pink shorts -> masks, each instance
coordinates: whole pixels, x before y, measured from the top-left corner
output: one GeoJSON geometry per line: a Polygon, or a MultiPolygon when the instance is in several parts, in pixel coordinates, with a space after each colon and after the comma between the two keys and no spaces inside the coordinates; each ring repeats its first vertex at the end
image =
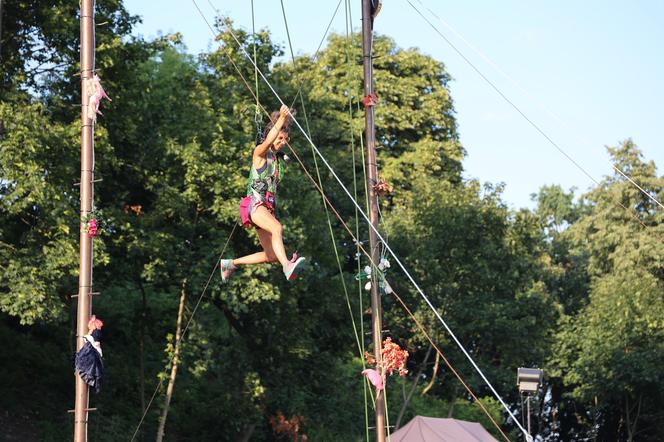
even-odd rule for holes
{"type": "Polygon", "coordinates": [[[264,206],[269,210],[271,214],[275,215],[275,203],[276,199],[272,193],[267,192],[265,202],[252,195],[244,197],[240,202],[239,206],[241,221],[245,228],[258,227],[252,222],[251,217],[259,206],[264,206]]]}

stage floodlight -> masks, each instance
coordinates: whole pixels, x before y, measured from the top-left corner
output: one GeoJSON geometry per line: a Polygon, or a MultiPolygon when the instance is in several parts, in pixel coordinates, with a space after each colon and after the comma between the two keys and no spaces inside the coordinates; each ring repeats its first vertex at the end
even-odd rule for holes
{"type": "Polygon", "coordinates": [[[536,393],[539,389],[542,383],[543,377],[543,370],[534,368],[518,368],[517,373],[517,383],[520,393],[536,393]]]}

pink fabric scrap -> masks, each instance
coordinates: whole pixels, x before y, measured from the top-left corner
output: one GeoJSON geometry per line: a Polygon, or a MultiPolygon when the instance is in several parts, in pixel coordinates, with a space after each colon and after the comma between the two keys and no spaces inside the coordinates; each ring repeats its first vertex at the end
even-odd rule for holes
{"type": "Polygon", "coordinates": [[[101,329],[103,326],[103,322],[94,315],[92,315],[88,323],[88,329],[101,329]]]}
{"type": "Polygon", "coordinates": [[[95,72],[93,78],[87,80],[86,86],[88,98],[87,118],[93,121],[96,121],[96,114],[104,115],[99,110],[100,103],[103,98],[112,101],[105,92],[100,82],[99,76],[95,72]]]}
{"type": "Polygon", "coordinates": [[[374,369],[366,369],[361,372],[368,378],[371,384],[378,390],[382,390],[384,387],[383,379],[378,371],[374,369]]]}
{"type": "Polygon", "coordinates": [[[88,236],[91,238],[97,235],[97,223],[96,219],[93,218],[89,220],[88,225],[88,236]]]}

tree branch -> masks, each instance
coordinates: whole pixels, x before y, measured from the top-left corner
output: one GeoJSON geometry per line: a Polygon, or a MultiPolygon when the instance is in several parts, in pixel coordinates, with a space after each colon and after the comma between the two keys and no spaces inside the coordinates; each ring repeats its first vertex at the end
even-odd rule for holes
{"type": "Polygon", "coordinates": [[[421,394],[421,396],[423,396],[429,392],[433,387],[434,386],[437,375],[439,368],[440,359],[440,355],[437,351],[431,380],[428,385],[424,388],[421,394]]]}
{"type": "Polygon", "coordinates": [[[410,390],[404,401],[399,413],[395,426],[395,431],[399,429],[401,421],[403,417],[411,399],[416,389],[417,384],[420,377],[426,366],[433,348],[434,347],[430,344],[424,359],[414,379],[410,390]]]}

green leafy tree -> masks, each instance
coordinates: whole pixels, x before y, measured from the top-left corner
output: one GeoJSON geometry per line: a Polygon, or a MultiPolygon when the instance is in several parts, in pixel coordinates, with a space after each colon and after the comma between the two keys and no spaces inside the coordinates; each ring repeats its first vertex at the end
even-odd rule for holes
{"type": "MultiPolygon", "coordinates": [[[[94,301],[95,312],[105,320],[107,380],[103,394],[91,400],[98,409],[89,428],[91,438],[102,441],[132,436],[157,383],[163,381],[138,435],[151,440],[166,409],[165,440],[275,440],[270,417],[302,415],[309,440],[361,440],[365,433],[361,368],[342,284],[354,290],[358,261],[352,240],[336,219],[330,221],[345,274],[339,272],[321,199],[296,161],[290,163],[280,195],[279,217],[284,220],[286,244],[310,258],[311,270],[295,284],[287,284],[277,265],[243,267],[226,286],[214,275],[199,305],[199,298],[226,243],[226,257],[254,252],[259,247],[255,232],[235,227],[256,134],[255,101],[235,66],[252,86],[253,68],[228,31],[231,22],[220,22],[219,48],[198,57],[187,55],[177,34],[149,42],[129,36],[135,21],[117,1],[98,5],[98,20],[110,22],[97,28],[97,66],[112,100],[96,128],[97,204],[107,228],[95,242],[95,283],[104,295],[94,301]],[[175,337],[191,318],[186,337],[178,344],[175,337]],[[171,362],[177,350],[179,366],[174,374],[171,362]]],[[[561,357],[548,362],[557,369],[558,395],[586,409],[604,380],[600,376],[581,384],[591,364],[611,364],[599,349],[617,346],[621,339],[583,340],[607,326],[609,302],[632,286],[641,293],[629,307],[629,350],[618,363],[635,365],[643,376],[660,361],[638,358],[658,339],[655,294],[661,287],[660,250],[647,241],[646,233],[660,228],[659,213],[650,201],[615,177],[576,204],[572,194],[554,186],[540,191],[538,212],[510,211],[501,200],[501,188],[462,178],[464,149],[459,141],[446,66],[414,49],[399,49],[391,39],[379,36],[374,40],[380,174],[394,187],[381,201],[383,233],[500,392],[513,392],[514,367],[544,365],[554,339],[561,357]],[[609,204],[615,196],[634,209],[650,230],[639,230],[609,204]]],[[[38,432],[59,441],[71,434],[62,412],[71,395],[71,346],[74,321],[66,321],[76,274],[78,227],[78,138],[79,98],[76,4],[55,4],[52,18],[35,2],[16,2],[4,11],[15,20],[16,41],[2,45],[3,81],[0,108],[0,242],[3,271],[0,277],[0,339],[21,344],[26,353],[7,344],[0,363],[2,378],[16,380],[0,407],[31,410],[19,393],[27,386],[49,392],[48,404],[39,404],[38,432]],[[38,341],[49,358],[38,360],[30,353],[38,341]],[[52,370],[31,385],[26,374],[40,370],[52,370]]],[[[304,98],[295,104],[312,138],[350,189],[357,185],[359,202],[364,200],[363,168],[359,134],[363,127],[360,38],[334,35],[316,59],[301,55],[294,63],[279,61],[283,52],[264,30],[254,35],[232,28],[250,54],[257,43],[257,63],[289,105],[298,93],[304,98]]],[[[428,383],[418,387],[405,415],[428,413],[480,420],[480,412],[444,368],[423,367],[428,383]]],[[[426,326],[480,398],[489,393],[393,264],[387,278],[426,326]]],[[[392,297],[384,297],[385,324],[393,338],[411,352],[410,373],[418,373],[429,345],[392,297]]],[[[662,193],[653,165],[640,161],[637,151],[627,143],[614,151],[618,162],[648,188],[662,193]]],[[[641,403],[644,411],[630,423],[655,425],[654,396],[646,392],[659,378],[640,384],[630,377],[629,405],[641,403]]],[[[326,192],[345,220],[356,222],[356,210],[325,167],[320,169],[326,192]]],[[[293,128],[291,143],[313,177],[315,165],[307,140],[293,128]]],[[[610,432],[625,403],[611,395],[599,421],[610,432]]],[[[363,291],[348,302],[357,322],[368,321],[368,295],[363,291]]],[[[399,413],[401,381],[388,382],[391,421],[399,413]]],[[[263,83],[257,92],[268,111],[279,105],[263,83]]],[[[495,401],[483,399],[495,418],[501,412],[495,401]]],[[[508,393],[507,400],[516,407],[517,393],[508,393]]],[[[367,237],[366,227],[359,227],[361,241],[367,237]]],[[[575,435],[589,429],[578,423],[575,435]]]]}
{"type": "MultiPolygon", "coordinates": [[[[587,254],[590,283],[587,302],[583,307],[563,318],[551,361],[564,385],[562,400],[571,398],[583,412],[563,430],[563,434],[593,434],[602,439],[617,437],[627,440],[656,440],[662,430],[660,389],[663,384],[662,360],[664,354],[661,342],[664,329],[661,324],[663,277],[661,259],[664,248],[662,240],[662,213],[653,202],[616,173],[606,178],[601,185],[584,196],[585,203],[591,209],[564,233],[572,248],[587,254]],[[622,203],[629,210],[623,210],[615,201],[622,203]]],[[[661,198],[664,182],[657,174],[654,163],[644,161],[639,150],[630,139],[615,148],[608,148],[614,164],[642,186],[661,198]]]]}

